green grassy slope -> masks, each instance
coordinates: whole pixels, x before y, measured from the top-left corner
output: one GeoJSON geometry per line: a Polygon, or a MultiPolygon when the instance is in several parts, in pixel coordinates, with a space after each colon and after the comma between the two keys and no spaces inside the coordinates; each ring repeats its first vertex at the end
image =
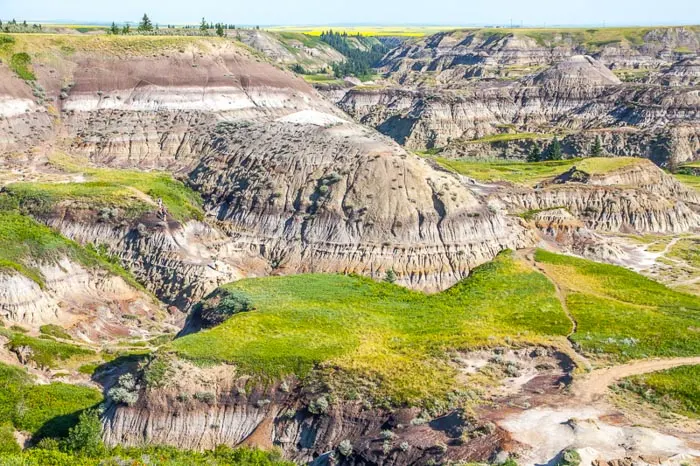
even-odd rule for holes
{"type": "MultiPolygon", "coordinates": [[[[248,294],[255,304],[255,310],[236,315],[220,326],[175,340],[169,347],[183,357],[203,363],[229,362],[235,364],[244,372],[272,378],[293,374],[303,378],[331,372],[330,383],[346,395],[362,391],[357,387],[363,384],[381,398],[404,404],[421,404],[459,388],[455,368],[449,361],[451,352],[506,344],[554,342],[569,331],[570,325],[548,279],[506,252],[492,262],[476,269],[471,276],[445,292],[428,295],[354,276],[330,275],[307,275],[244,280],[225,287],[248,294]]],[[[536,259],[552,279],[567,291],[567,308],[579,325],[572,338],[587,355],[600,359],[620,361],[657,356],[683,356],[700,354],[700,343],[695,330],[700,324],[700,298],[677,292],[626,269],[538,250],[536,259]]]]}
{"type": "Polygon", "coordinates": [[[72,208],[86,208],[96,210],[107,208],[116,208],[120,210],[120,219],[130,220],[148,211],[156,210],[156,200],[161,198],[173,218],[182,221],[203,218],[202,200],[199,194],[173,178],[170,174],[162,172],[150,172],[89,167],[69,157],[58,154],[51,157],[50,162],[52,166],[64,172],[85,177],[85,182],[63,182],[15,183],[5,186],[7,202],[23,210],[39,214],[49,212],[61,202],[71,202],[72,208]]]}
{"type": "Polygon", "coordinates": [[[36,265],[37,262],[48,262],[56,260],[62,257],[68,257],[90,268],[99,267],[121,277],[129,284],[139,289],[144,289],[129,273],[119,266],[102,258],[94,251],[82,247],[77,243],[62,236],[51,229],[12,209],[6,209],[6,195],[0,195],[0,271],[7,270],[18,272],[33,280],[43,287],[44,279],[36,265]]]}
{"type": "Polygon", "coordinates": [[[11,423],[16,429],[32,433],[32,435],[57,437],[65,435],[67,431],[77,420],[77,413],[95,405],[102,401],[101,393],[96,389],[60,383],[53,383],[46,385],[35,385],[29,375],[21,369],[0,363],[0,419],[11,423]]]}
{"type": "Polygon", "coordinates": [[[653,373],[630,377],[620,382],[617,386],[624,390],[632,391],[647,401],[670,411],[690,417],[700,419],[700,371],[700,366],[686,366],[653,373]]]}
{"type": "Polygon", "coordinates": [[[529,163],[525,162],[481,162],[464,159],[451,159],[436,157],[436,162],[445,168],[455,172],[478,180],[487,182],[504,181],[531,186],[554,177],[563,173],[575,166],[580,170],[593,175],[606,173],[638,163],[643,159],[628,157],[601,157],[581,159],[572,159],[529,163]]]}
{"type": "Polygon", "coordinates": [[[569,310],[578,323],[578,329],[572,338],[588,354],[605,356],[620,361],[658,356],[688,356],[700,354],[700,340],[696,330],[700,324],[700,298],[675,291],[624,268],[546,252],[538,251],[535,258],[561,286],[568,290],[567,303],[569,310]]]}
{"type": "Polygon", "coordinates": [[[443,293],[429,296],[393,285],[355,276],[329,275],[306,275],[245,280],[226,286],[250,294],[257,308],[253,311],[237,315],[218,327],[176,340],[171,346],[180,356],[205,362],[231,362],[248,372],[273,377],[289,375],[307,376],[318,364],[333,367],[346,385],[371,381],[376,384],[376,392],[394,402],[412,404],[443,395],[457,388],[456,371],[447,361],[446,352],[502,344],[506,342],[548,342],[554,337],[565,335],[570,325],[547,279],[516,260],[507,252],[493,262],[477,268],[469,278],[443,293]]]}

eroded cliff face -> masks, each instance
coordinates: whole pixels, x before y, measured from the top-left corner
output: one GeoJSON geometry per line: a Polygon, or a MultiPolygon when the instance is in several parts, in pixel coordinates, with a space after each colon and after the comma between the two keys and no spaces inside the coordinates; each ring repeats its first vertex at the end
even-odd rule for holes
{"type": "Polygon", "coordinates": [[[576,156],[587,155],[595,136],[603,138],[604,148],[609,154],[643,156],[664,164],[672,156],[677,162],[698,159],[699,153],[700,102],[696,85],[697,29],[670,28],[656,31],[648,29],[639,40],[642,45],[622,40],[597,47],[571,35],[548,33],[541,37],[522,32],[464,32],[441,33],[422,40],[410,41],[387,54],[380,65],[387,78],[381,86],[359,87],[350,90],[339,99],[338,105],[361,122],[374,127],[411,149],[441,149],[444,156],[455,156],[523,158],[532,144],[546,145],[551,133],[558,133],[565,143],[564,152],[576,156]],[[479,142],[485,136],[511,133],[510,141],[479,142]],[[669,46],[689,52],[685,54],[669,52],[669,46]],[[518,137],[518,133],[534,133],[538,136],[518,137]]]}
{"type": "Polygon", "coordinates": [[[131,406],[112,403],[103,416],[104,440],[109,445],[140,445],[146,442],[198,450],[214,448],[219,445],[245,445],[281,449],[287,458],[299,463],[327,464],[339,459],[336,449],[344,440],[352,445],[347,461],[403,465],[412,464],[425,464],[459,458],[486,461],[506,445],[512,446],[506,433],[492,425],[484,429],[485,422],[455,411],[434,422],[417,422],[422,411],[418,408],[378,408],[367,402],[338,400],[329,402],[328,394],[316,393],[303,383],[293,379],[273,383],[261,384],[242,374],[232,365],[219,365],[202,368],[183,360],[170,359],[168,373],[158,387],[148,387],[139,379],[138,400],[131,406]],[[461,430],[480,433],[463,441],[453,441],[461,430]],[[393,430],[389,438],[384,434],[393,430]]]}
{"type": "Polygon", "coordinates": [[[339,122],[326,126],[300,124],[291,125],[279,122],[262,125],[224,127],[212,146],[212,151],[191,174],[192,183],[207,199],[206,207],[243,240],[245,235],[281,273],[345,271],[380,276],[393,267],[402,284],[432,290],[443,289],[467,275],[470,269],[506,248],[515,248],[529,243],[531,239],[519,223],[489,210],[483,201],[463,186],[452,175],[436,172],[424,162],[373,132],[347,122],[339,122]],[[280,147],[278,141],[289,141],[280,147]]]}
{"type": "MultiPolygon", "coordinates": [[[[555,213],[563,208],[590,229],[604,232],[641,233],[679,233],[692,231],[700,227],[700,197],[696,191],[686,187],[647,160],[640,160],[624,167],[599,173],[586,173],[575,166],[568,171],[533,188],[500,189],[494,197],[515,207],[531,211],[547,211],[536,214],[545,216],[537,221],[544,222],[540,229],[551,230],[564,218],[557,214],[557,221],[550,226],[547,221],[547,212],[555,213]]],[[[563,229],[564,233],[569,233],[569,227],[563,229]]]]}
{"type": "MultiPolygon", "coordinates": [[[[202,194],[208,215],[205,222],[180,225],[147,220],[112,226],[96,219],[96,212],[76,216],[69,210],[36,214],[41,220],[81,243],[105,244],[152,291],[167,302],[184,308],[225,281],[268,273],[327,272],[354,272],[380,277],[393,268],[401,284],[425,290],[442,290],[466,276],[473,267],[488,261],[504,249],[530,245],[535,239],[518,220],[488,209],[484,200],[462,185],[455,176],[439,172],[392,141],[356,123],[299,78],[258,60],[232,41],[203,39],[157,45],[158,54],[133,53],[128,38],[115,38],[123,47],[97,54],[85,46],[66,56],[59,48],[51,60],[36,63],[37,76],[59,113],[53,122],[54,144],[69,153],[85,156],[93,164],[118,168],[159,169],[176,173],[202,194]]],[[[33,141],[25,139],[18,142],[27,146],[33,141]]]]}
{"type": "Polygon", "coordinates": [[[128,284],[120,277],[95,267],[88,268],[67,257],[52,261],[43,261],[37,268],[42,278],[41,285],[30,278],[17,272],[0,271],[0,316],[4,322],[19,324],[33,329],[45,324],[60,324],[85,341],[102,341],[106,339],[143,336],[160,327],[166,319],[166,314],[156,300],[128,284]],[[143,324],[134,321],[143,318],[143,324]]]}

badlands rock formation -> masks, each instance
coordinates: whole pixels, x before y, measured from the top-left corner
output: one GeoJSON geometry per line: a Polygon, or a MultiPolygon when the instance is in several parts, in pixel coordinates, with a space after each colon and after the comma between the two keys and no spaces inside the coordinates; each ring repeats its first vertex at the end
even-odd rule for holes
{"type": "Polygon", "coordinates": [[[388,78],[384,86],[355,88],[344,94],[337,104],[361,122],[373,126],[411,149],[441,148],[446,156],[524,157],[534,142],[544,146],[552,133],[559,133],[564,140],[565,153],[585,156],[596,136],[602,138],[605,150],[611,154],[642,156],[663,163],[672,156],[676,161],[695,160],[700,156],[700,104],[697,87],[698,32],[696,28],[667,28],[658,30],[640,30],[638,39],[627,38],[633,31],[620,32],[620,39],[601,44],[592,39],[586,40],[562,33],[479,31],[442,33],[417,41],[410,41],[388,53],[380,65],[388,78]],[[513,133],[512,142],[481,143],[478,139],[484,136],[513,133]],[[518,133],[541,134],[539,142],[530,137],[517,138],[518,133]]]}
{"type": "MultiPolygon", "coordinates": [[[[303,81],[257,59],[232,41],[192,39],[175,42],[154,38],[155,54],[134,52],[138,39],[121,37],[100,53],[93,52],[99,37],[77,39],[75,54],[52,49],[50,61],[35,55],[34,69],[51,105],[56,107],[48,143],[89,159],[93,164],[112,167],[169,170],[187,181],[203,195],[209,218],[208,224],[150,224],[148,218],[125,225],[97,223],[95,214],[66,216],[66,212],[34,214],[73,240],[106,245],[161,299],[184,308],[217,285],[243,276],[307,271],[356,272],[381,277],[393,267],[400,283],[427,290],[444,289],[467,275],[472,268],[493,258],[500,250],[530,245],[533,240],[519,220],[489,210],[482,199],[465,188],[453,175],[437,171],[390,140],[355,123],[303,81]]],[[[26,150],[30,153],[36,141],[19,137],[6,145],[5,152],[26,150]]],[[[16,88],[5,90],[5,100],[21,101],[28,85],[18,80],[16,88]]],[[[13,125],[30,131],[26,114],[17,114],[13,125]]],[[[47,109],[35,103],[35,115],[44,115],[47,109]]],[[[28,39],[27,48],[39,41],[40,37],[28,39]]]]}

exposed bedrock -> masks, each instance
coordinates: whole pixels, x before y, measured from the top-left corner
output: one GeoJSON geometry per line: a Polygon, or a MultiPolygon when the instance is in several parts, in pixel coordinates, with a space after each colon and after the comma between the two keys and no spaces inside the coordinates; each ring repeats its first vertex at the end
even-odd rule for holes
{"type": "Polygon", "coordinates": [[[381,277],[392,267],[403,284],[430,290],[443,289],[467,275],[470,269],[488,260],[505,248],[523,247],[532,240],[519,222],[492,211],[452,175],[436,171],[423,161],[371,131],[350,123],[339,123],[327,126],[277,124],[232,126],[223,128],[208,154],[190,175],[192,185],[204,195],[207,207],[228,230],[258,245],[261,253],[281,273],[342,271],[361,273],[381,277]]]}
{"type": "Polygon", "coordinates": [[[165,319],[164,313],[154,299],[126,283],[122,278],[100,269],[86,267],[64,256],[56,261],[40,263],[36,267],[42,277],[42,285],[22,274],[4,271],[0,272],[0,317],[6,322],[11,322],[34,328],[47,324],[60,324],[71,328],[72,332],[87,340],[92,340],[116,337],[137,336],[148,332],[150,325],[146,323],[138,327],[132,318],[142,318],[146,321],[152,321],[154,327],[165,319]]]}

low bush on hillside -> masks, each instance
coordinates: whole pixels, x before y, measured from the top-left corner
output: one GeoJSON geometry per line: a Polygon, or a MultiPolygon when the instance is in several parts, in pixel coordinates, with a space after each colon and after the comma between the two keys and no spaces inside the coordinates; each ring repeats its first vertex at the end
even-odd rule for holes
{"type": "Polygon", "coordinates": [[[223,289],[216,292],[215,294],[199,303],[197,307],[197,311],[204,327],[213,327],[221,324],[236,314],[249,311],[253,309],[253,300],[243,291],[223,289]]]}

